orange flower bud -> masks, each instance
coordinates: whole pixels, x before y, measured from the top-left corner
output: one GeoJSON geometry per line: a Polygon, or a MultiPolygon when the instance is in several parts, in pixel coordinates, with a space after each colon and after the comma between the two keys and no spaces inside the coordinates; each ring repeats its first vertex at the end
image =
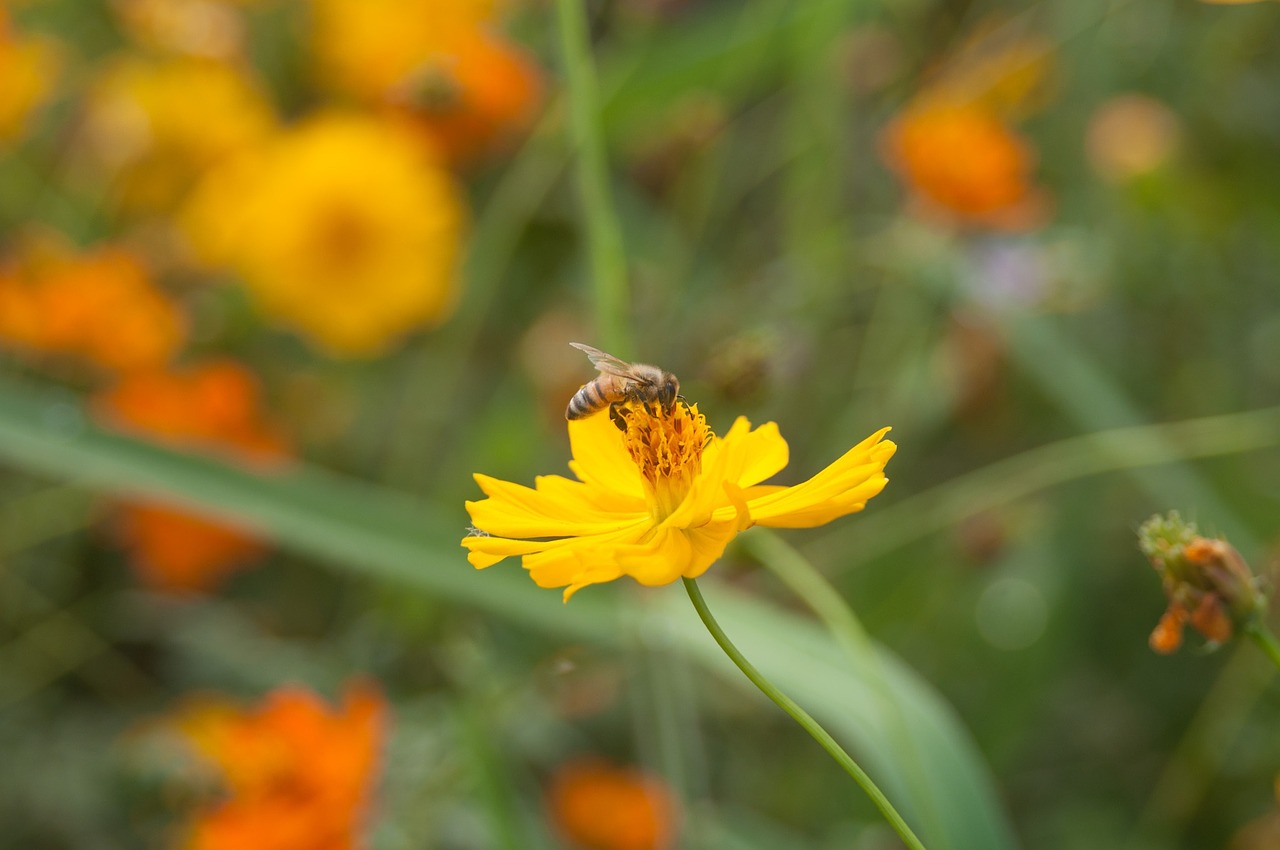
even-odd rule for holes
{"type": "Polygon", "coordinates": [[[1171,606],[1162,616],[1158,624],[1149,637],[1149,644],[1152,650],[1161,654],[1170,654],[1180,647],[1182,640],[1182,629],[1187,616],[1183,609],[1171,606]]]}
{"type": "Polygon", "coordinates": [[[1139,529],[1140,547],[1160,576],[1170,606],[1149,639],[1152,649],[1162,653],[1173,652],[1180,644],[1182,627],[1187,621],[1212,644],[1223,644],[1264,613],[1266,605],[1255,578],[1241,555],[1228,542],[1198,536],[1194,524],[1184,522],[1175,511],[1166,517],[1154,516],[1139,529]]]}

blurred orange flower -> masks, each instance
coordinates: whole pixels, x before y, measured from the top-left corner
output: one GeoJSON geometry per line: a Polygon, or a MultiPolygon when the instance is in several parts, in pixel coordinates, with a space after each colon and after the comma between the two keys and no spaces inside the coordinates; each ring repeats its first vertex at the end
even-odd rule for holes
{"type": "Polygon", "coordinates": [[[346,850],[366,846],[363,835],[369,802],[376,783],[379,758],[389,717],[386,701],[371,684],[361,683],[347,686],[340,710],[328,707],[318,696],[297,686],[276,689],[256,708],[246,710],[214,697],[196,701],[179,712],[175,724],[200,757],[217,772],[227,796],[194,816],[184,850],[346,850]]]}
{"type": "Polygon", "coordinates": [[[166,211],[188,191],[199,176],[227,155],[262,143],[273,132],[276,122],[274,111],[262,90],[239,66],[208,59],[177,56],[158,60],[128,55],[106,65],[91,86],[86,106],[85,140],[94,155],[113,176],[120,203],[131,210],[166,211]]]}
{"type": "Polygon", "coordinates": [[[1008,229],[1021,229],[1039,223],[1045,202],[1030,180],[1036,159],[1030,145],[991,110],[978,102],[923,101],[908,108],[886,128],[883,139],[886,159],[928,211],[953,214],[966,222],[1008,229]]]}
{"type": "Polygon", "coordinates": [[[497,33],[490,4],[479,2],[441,3],[437,0],[312,0],[314,19],[314,50],[322,79],[334,89],[368,104],[389,106],[432,139],[454,163],[465,163],[491,151],[528,126],[541,99],[542,81],[538,67],[528,55],[497,33]]]}
{"type": "Polygon", "coordinates": [[[1042,224],[1048,208],[1048,196],[1032,182],[1037,158],[1031,144],[1014,130],[1014,121],[1043,104],[1053,54],[1050,43],[1037,37],[1021,35],[1012,27],[993,22],[984,24],[940,65],[935,79],[915,96],[884,129],[881,139],[884,158],[909,189],[918,212],[928,217],[1003,230],[1023,230],[1042,224]]]}
{"type": "Polygon", "coordinates": [[[264,313],[293,328],[335,355],[368,356],[379,354],[412,330],[442,321],[452,309],[456,296],[455,276],[466,216],[461,193],[447,172],[427,158],[405,133],[386,123],[364,117],[330,114],[315,117],[262,148],[227,163],[204,180],[186,211],[185,225],[198,254],[207,262],[235,269],[264,313]]]}
{"type": "Polygon", "coordinates": [[[674,846],[679,810],[677,801],[662,781],[637,769],[617,767],[597,759],[582,759],[562,765],[553,777],[546,795],[546,804],[551,821],[563,836],[584,850],[663,850],[674,846]]]}
{"type": "MultiPolygon", "coordinates": [[[[179,372],[151,372],[132,375],[94,400],[99,416],[116,426],[179,447],[220,451],[237,459],[266,463],[278,462],[286,451],[284,439],[263,420],[259,407],[257,381],[245,367],[230,361],[213,361],[179,372]]],[[[197,592],[209,589],[224,576],[261,554],[265,546],[258,537],[166,504],[151,502],[129,502],[118,506],[115,534],[130,553],[134,569],[145,583],[160,590],[197,592]]]]}
{"type": "Polygon", "coordinates": [[[25,252],[16,261],[0,268],[0,340],[34,353],[77,356],[108,370],[125,371],[160,367],[170,359],[185,339],[186,323],[176,306],[151,283],[149,272],[138,256],[120,247],[104,246],[79,254],[64,246],[44,240],[24,246],[25,252]]]}
{"type": "Polygon", "coordinates": [[[0,101],[0,143],[11,141],[21,136],[26,129],[28,118],[50,95],[62,63],[57,43],[46,37],[21,35],[12,29],[5,8],[0,4],[0,101]]]}

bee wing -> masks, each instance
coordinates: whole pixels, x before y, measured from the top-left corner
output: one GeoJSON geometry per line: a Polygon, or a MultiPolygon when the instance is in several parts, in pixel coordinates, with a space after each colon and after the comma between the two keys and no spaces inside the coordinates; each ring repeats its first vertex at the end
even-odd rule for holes
{"type": "Polygon", "coordinates": [[[638,379],[633,365],[616,357],[586,344],[571,342],[570,345],[586,353],[592,364],[602,373],[632,380],[638,379]]]}

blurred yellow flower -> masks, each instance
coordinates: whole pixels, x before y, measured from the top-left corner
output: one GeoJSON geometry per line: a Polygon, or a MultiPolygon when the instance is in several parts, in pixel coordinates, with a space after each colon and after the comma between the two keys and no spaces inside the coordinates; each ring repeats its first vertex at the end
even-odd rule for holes
{"type": "Polygon", "coordinates": [[[377,355],[412,330],[442,321],[451,310],[456,294],[455,275],[466,219],[462,196],[450,176],[397,128],[371,118],[331,114],[314,117],[261,148],[234,159],[208,175],[195,194],[183,218],[194,247],[206,262],[235,269],[264,314],[294,329],[335,355],[366,356],[377,355]]]}
{"type": "Polygon", "coordinates": [[[276,122],[273,109],[259,86],[236,65],[205,59],[178,57],[157,60],[128,55],[106,65],[90,89],[86,111],[86,142],[105,167],[114,174],[121,203],[127,207],[149,211],[168,211],[199,177],[222,158],[263,141],[272,133],[276,122]]]}
{"type": "Polygon", "coordinates": [[[541,75],[533,60],[495,30],[491,3],[467,0],[312,0],[314,24],[313,46],[320,76],[330,87],[367,104],[390,107],[429,139],[455,163],[464,163],[494,149],[527,126],[539,102],[542,88],[541,75]]]}
{"type": "Polygon", "coordinates": [[[537,477],[534,489],[478,474],[474,477],[488,499],[465,503],[477,532],[461,540],[472,566],[486,568],[509,556],[523,556],[523,565],[540,587],[565,587],[564,600],[583,587],[628,575],[641,584],[655,586],[701,575],[721,554],[734,535],[755,524],[777,527],[813,527],[860,509],[888,483],[883,470],[897,446],[882,439],[888,428],[876,432],[809,480],[794,486],[762,485],[788,462],[788,446],[773,422],[752,430],[749,422],[740,416],[723,438],[711,432],[697,407],[678,402],[670,414],[634,403],[620,409],[627,429],[622,432],[606,414],[568,422],[576,481],[554,475],[537,477]]]}
{"type": "Polygon", "coordinates": [[[11,141],[21,136],[26,129],[28,118],[51,93],[61,65],[60,53],[55,42],[43,37],[20,35],[11,29],[4,7],[0,5],[0,143],[11,141]]]}

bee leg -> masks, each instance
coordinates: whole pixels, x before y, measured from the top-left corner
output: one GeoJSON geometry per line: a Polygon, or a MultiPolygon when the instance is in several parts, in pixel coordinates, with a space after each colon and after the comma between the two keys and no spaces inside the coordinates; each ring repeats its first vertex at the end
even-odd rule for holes
{"type": "Polygon", "coordinates": [[[609,405],[609,415],[611,420],[620,431],[625,432],[627,429],[627,421],[619,409],[619,403],[614,402],[609,405]]]}

